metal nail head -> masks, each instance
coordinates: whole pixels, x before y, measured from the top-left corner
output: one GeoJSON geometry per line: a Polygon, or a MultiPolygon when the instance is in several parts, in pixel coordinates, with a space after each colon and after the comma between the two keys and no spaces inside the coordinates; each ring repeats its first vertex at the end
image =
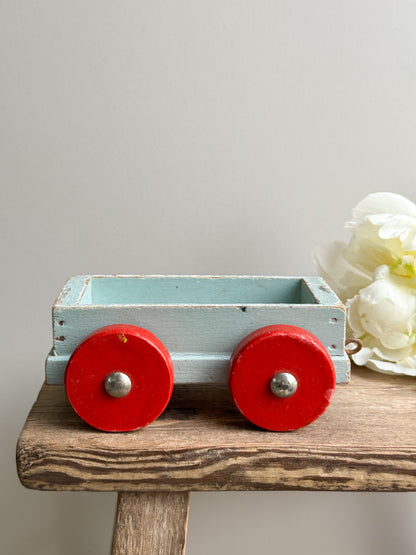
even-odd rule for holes
{"type": "Polygon", "coordinates": [[[122,372],[117,371],[108,375],[105,380],[105,389],[108,394],[113,397],[117,398],[121,398],[126,396],[130,392],[132,384],[130,378],[126,374],[122,372]]]}
{"type": "Polygon", "coordinates": [[[287,398],[292,396],[296,392],[298,384],[296,378],[291,374],[287,372],[283,372],[279,373],[276,373],[272,379],[270,384],[271,390],[274,395],[279,398],[287,398]]]}

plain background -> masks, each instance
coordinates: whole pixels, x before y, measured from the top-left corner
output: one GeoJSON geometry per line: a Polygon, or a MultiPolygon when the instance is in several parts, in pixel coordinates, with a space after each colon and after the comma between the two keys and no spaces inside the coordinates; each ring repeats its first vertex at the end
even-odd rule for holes
{"type": "MultiPolygon", "coordinates": [[[[347,237],[343,224],[355,204],[369,192],[394,190],[416,201],[416,5],[413,1],[204,1],[41,1],[2,0],[0,4],[1,224],[1,441],[1,553],[41,555],[101,554],[109,551],[115,503],[115,494],[32,492],[20,486],[15,472],[14,451],[19,431],[43,380],[43,363],[52,342],[50,308],[66,277],[81,273],[316,274],[310,252],[317,243],[347,237]]],[[[192,495],[187,554],[302,554],[410,555],[416,553],[416,494],[271,493],[209,493],[192,495]]]]}

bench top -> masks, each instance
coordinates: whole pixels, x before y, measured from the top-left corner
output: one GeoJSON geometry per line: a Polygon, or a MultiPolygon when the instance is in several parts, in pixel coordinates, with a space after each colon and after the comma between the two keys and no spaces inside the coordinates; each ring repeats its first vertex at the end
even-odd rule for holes
{"type": "Polygon", "coordinates": [[[338,385],[331,406],[320,419],[305,428],[290,433],[275,433],[257,429],[241,416],[232,403],[227,389],[221,386],[176,386],[170,404],[160,418],[144,429],[122,434],[100,432],[91,428],[77,417],[66,399],[63,386],[44,385],[25,423],[17,444],[17,464],[19,476],[24,486],[42,490],[143,491],[286,490],[389,491],[416,491],[416,380],[412,378],[381,375],[365,369],[353,368],[351,384],[338,385]]]}

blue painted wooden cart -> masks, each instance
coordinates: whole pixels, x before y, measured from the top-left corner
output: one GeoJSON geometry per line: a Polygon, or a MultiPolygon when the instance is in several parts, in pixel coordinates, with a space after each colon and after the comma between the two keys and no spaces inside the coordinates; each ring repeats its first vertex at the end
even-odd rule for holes
{"type": "MultiPolygon", "coordinates": [[[[148,331],[156,336],[167,350],[173,364],[175,383],[228,383],[230,359],[246,337],[260,329],[283,326],[304,330],[315,337],[329,356],[338,383],[348,382],[350,365],[345,349],[345,307],[320,277],[245,276],[164,276],[84,275],[73,277],[67,281],[53,306],[53,347],[46,361],[46,380],[48,384],[63,384],[69,360],[87,337],[106,326],[122,325],[148,331]]],[[[304,371],[311,374],[315,371],[312,367],[304,371]]]]}

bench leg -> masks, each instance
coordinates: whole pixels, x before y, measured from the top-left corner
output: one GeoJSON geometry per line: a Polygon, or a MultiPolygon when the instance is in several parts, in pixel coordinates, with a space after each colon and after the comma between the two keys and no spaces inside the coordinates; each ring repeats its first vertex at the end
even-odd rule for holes
{"type": "Polygon", "coordinates": [[[185,549],[190,493],[186,492],[120,492],[118,496],[116,517],[113,538],[112,555],[184,555],[185,549]]]}

